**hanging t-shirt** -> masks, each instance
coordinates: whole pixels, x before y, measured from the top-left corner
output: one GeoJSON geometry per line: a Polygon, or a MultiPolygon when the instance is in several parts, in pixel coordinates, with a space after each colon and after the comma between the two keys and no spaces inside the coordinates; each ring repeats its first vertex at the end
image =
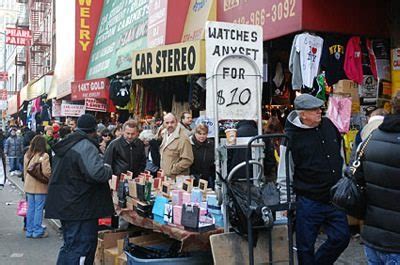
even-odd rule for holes
{"type": "Polygon", "coordinates": [[[296,39],[296,45],[295,43],[296,52],[300,54],[300,61],[302,78],[303,82],[303,86],[312,87],[314,78],[316,77],[318,73],[323,44],[323,40],[321,37],[307,33],[304,33],[299,35],[296,39]]]}
{"type": "Polygon", "coordinates": [[[325,77],[328,85],[331,86],[339,81],[339,80],[346,79],[346,76],[344,70],[345,48],[347,41],[345,38],[337,37],[328,37],[324,39],[324,43],[322,52],[321,65],[325,72],[325,77]]]}

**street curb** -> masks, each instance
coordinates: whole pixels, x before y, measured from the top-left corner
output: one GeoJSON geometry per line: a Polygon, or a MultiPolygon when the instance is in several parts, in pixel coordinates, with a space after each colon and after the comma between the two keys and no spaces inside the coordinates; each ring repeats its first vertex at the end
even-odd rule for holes
{"type": "MultiPolygon", "coordinates": [[[[57,230],[61,228],[61,224],[60,226],[57,221],[54,219],[43,219],[46,220],[49,222],[50,226],[51,225],[57,230]]],[[[15,186],[23,193],[24,193],[24,191],[23,187],[22,187],[15,181],[10,177],[7,177],[7,180],[10,182],[15,186]]]]}

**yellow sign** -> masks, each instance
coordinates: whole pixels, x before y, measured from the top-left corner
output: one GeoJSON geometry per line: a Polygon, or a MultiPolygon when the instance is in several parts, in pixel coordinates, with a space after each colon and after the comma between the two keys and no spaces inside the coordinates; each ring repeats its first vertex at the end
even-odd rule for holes
{"type": "Polygon", "coordinates": [[[399,96],[400,96],[400,48],[396,48],[398,49],[392,49],[392,65],[391,70],[392,70],[391,74],[392,82],[392,97],[399,96]]]}
{"type": "Polygon", "coordinates": [[[182,36],[182,42],[204,39],[204,30],[206,21],[216,21],[216,0],[191,0],[188,12],[186,18],[184,29],[182,36]]]}
{"type": "Polygon", "coordinates": [[[133,52],[132,58],[133,62],[132,69],[132,79],[134,80],[152,78],[183,75],[205,73],[205,56],[204,41],[196,41],[194,42],[189,42],[170,45],[137,51],[133,52]]]}

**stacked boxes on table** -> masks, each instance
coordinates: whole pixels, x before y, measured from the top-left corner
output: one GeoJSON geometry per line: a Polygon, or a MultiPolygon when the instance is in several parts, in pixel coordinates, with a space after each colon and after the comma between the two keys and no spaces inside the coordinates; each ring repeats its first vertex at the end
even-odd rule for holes
{"type": "MultiPolygon", "coordinates": [[[[214,229],[216,224],[218,226],[223,226],[221,208],[218,204],[215,193],[211,189],[207,189],[208,182],[204,180],[197,181],[189,176],[177,176],[174,180],[165,176],[161,169],[155,178],[148,172],[141,173],[138,177],[132,179],[132,174],[121,174],[120,180],[114,176],[111,182],[111,186],[114,191],[121,187],[122,183],[128,188],[124,199],[119,196],[117,204],[115,198],[114,202],[121,207],[136,211],[140,215],[144,217],[152,217],[156,223],[167,224],[189,230],[199,232],[214,229]]],[[[123,194],[120,191],[119,195],[123,194]]]]}

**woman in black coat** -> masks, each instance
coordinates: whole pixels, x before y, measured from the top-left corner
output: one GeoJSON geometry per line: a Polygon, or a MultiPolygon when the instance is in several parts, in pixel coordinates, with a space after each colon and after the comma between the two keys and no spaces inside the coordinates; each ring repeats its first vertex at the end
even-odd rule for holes
{"type": "Polygon", "coordinates": [[[192,146],[194,161],[190,169],[190,174],[195,176],[196,179],[203,179],[208,181],[208,187],[214,189],[215,181],[215,174],[214,143],[207,138],[208,132],[208,125],[200,124],[196,126],[194,135],[190,137],[190,141],[192,146]]]}

